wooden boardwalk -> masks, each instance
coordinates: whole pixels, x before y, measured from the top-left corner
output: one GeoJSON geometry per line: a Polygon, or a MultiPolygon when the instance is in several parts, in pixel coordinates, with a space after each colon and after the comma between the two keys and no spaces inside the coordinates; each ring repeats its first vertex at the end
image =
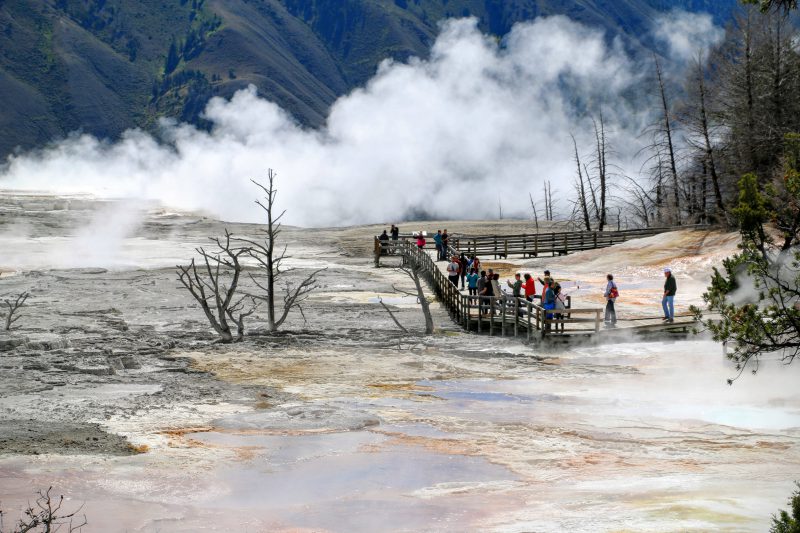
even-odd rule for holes
{"type": "Polygon", "coordinates": [[[521,337],[529,341],[579,339],[619,339],[656,333],[687,333],[697,324],[692,315],[677,315],[674,322],[668,323],[657,317],[641,317],[619,320],[615,327],[605,327],[603,320],[604,309],[599,307],[573,307],[574,302],[568,299],[567,308],[559,313],[545,310],[536,298],[532,301],[507,295],[488,297],[478,297],[465,294],[449,281],[442,270],[426,251],[418,248],[412,240],[381,241],[375,238],[375,265],[381,266],[381,259],[398,258],[403,266],[417,270],[449,312],[452,319],[467,331],[496,335],[521,337]]]}
{"type": "Polygon", "coordinates": [[[460,236],[452,238],[450,242],[453,248],[468,255],[476,255],[480,257],[506,258],[510,256],[535,257],[542,255],[564,255],[575,252],[607,247],[637,238],[647,237],[679,229],[686,229],[692,227],[654,227],[649,228],[615,231],[592,232],[586,231],[510,235],[500,236],[460,236]]]}

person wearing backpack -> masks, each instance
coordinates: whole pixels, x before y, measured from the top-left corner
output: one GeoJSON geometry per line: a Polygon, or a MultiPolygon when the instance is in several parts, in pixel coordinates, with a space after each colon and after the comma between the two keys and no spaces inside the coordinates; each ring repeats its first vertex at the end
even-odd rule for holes
{"type": "Polygon", "coordinates": [[[612,274],[607,274],[607,285],[603,296],[606,298],[607,302],[605,309],[604,323],[608,327],[614,327],[617,320],[615,309],[615,302],[619,295],[618,287],[614,281],[614,278],[612,274]]]}

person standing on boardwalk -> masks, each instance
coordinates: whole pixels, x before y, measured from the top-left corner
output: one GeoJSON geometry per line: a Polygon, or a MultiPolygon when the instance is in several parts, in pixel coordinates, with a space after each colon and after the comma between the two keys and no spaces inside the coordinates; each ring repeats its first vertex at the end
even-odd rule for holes
{"type": "Polygon", "coordinates": [[[547,289],[549,284],[553,282],[550,271],[545,269],[544,274],[544,278],[538,278],[539,283],[543,285],[542,291],[541,302],[544,303],[547,289]]]}
{"type": "Polygon", "coordinates": [[[426,242],[425,238],[422,231],[420,231],[417,236],[416,243],[419,249],[424,249],[426,242]]]}
{"type": "Polygon", "coordinates": [[[466,276],[469,295],[473,296],[477,295],[478,291],[478,282],[480,278],[475,268],[472,268],[469,274],[466,276]]]}
{"type": "Polygon", "coordinates": [[[458,288],[459,269],[460,269],[459,261],[457,256],[453,256],[447,267],[448,278],[451,283],[458,288]]]}
{"type": "Polygon", "coordinates": [[[382,234],[381,234],[378,238],[380,242],[381,250],[381,254],[384,255],[387,253],[389,237],[386,230],[383,230],[382,234]]]}
{"type": "Polygon", "coordinates": [[[492,305],[493,313],[496,306],[499,306],[499,302],[498,297],[503,296],[502,290],[500,286],[500,276],[498,273],[494,273],[491,282],[492,290],[494,298],[492,301],[492,305]]]}
{"type": "Polygon", "coordinates": [[[437,261],[445,260],[445,255],[443,254],[442,239],[442,234],[441,230],[437,230],[437,232],[433,238],[437,252],[437,261]]]}
{"type": "Polygon", "coordinates": [[[470,268],[474,268],[476,271],[480,272],[481,270],[481,263],[479,259],[476,255],[472,255],[470,263],[470,268]]]}
{"type": "Polygon", "coordinates": [[[564,312],[566,309],[565,297],[562,292],[562,289],[559,283],[555,282],[552,286],[555,297],[554,310],[559,311],[554,314],[554,318],[559,321],[556,324],[555,330],[563,332],[565,328],[565,323],[563,322],[564,316],[563,310],[564,312]]]}
{"type": "Polygon", "coordinates": [[[507,284],[512,290],[512,295],[516,298],[520,298],[523,284],[520,273],[515,273],[515,281],[507,280],[507,284]]]}
{"type": "Polygon", "coordinates": [[[607,283],[604,295],[607,301],[605,309],[604,321],[607,326],[614,327],[617,320],[615,309],[615,303],[616,299],[619,295],[618,289],[616,283],[612,280],[614,279],[612,274],[607,274],[607,283]]]}
{"type": "Polygon", "coordinates": [[[394,241],[398,240],[399,236],[399,229],[396,225],[392,224],[390,232],[391,238],[391,240],[395,240],[394,241]]]}
{"type": "Polygon", "coordinates": [[[523,284],[520,273],[515,273],[515,280],[512,284],[511,280],[507,280],[507,284],[512,290],[512,296],[514,297],[513,306],[514,313],[519,313],[520,302],[519,301],[520,298],[524,297],[523,290],[523,284]]]}
{"type": "Polygon", "coordinates": [[[664,313],[664,320],[668,322],[674,322],[674,297],[676,294],[677,288],[677,284],[670,268],[665,268],[664,271],[665,278],[664,291],[662,299],[662,306],[664,313]]]}
{"type": "Polygon", "coordinates": [[[492,286],[490,277],[492,272],[490,268],[488,277],[485,271],[481,271],[481,278],[478,283],[479,291],[478,293],[480,298],[481,313],[486,315],[493,293],[492,286]]]}
{"type": "MultiPolygon", "coordinates": [[[[547,276],[544,282],[544,287],[542,299],[542,305],[545,311],[546,311],[545,318],[549,320],[553,320],[554,315],[551,311],[555,309],[556,295],[553,285],[552,279],[547,276]]],[[[547,322],[545,329],[550,331],[551,327],[551,324],[547,322]]]]}
{"type": "Polygon", "coordinates": [[[460,269],[459,274],[461,286],[461,290],[465,290],[465,282],[467,274],[469,270],[469,261],[467,257],[463,251],[459,258],[460,269]]]}
{"type": "Polygon", "coordinates": [[[447,259],[449,252],[449,237],[447,229],[444,229],[442,235],[443,255],[443,259],[447,259]]]}
{"type": "Polygon", "coordinates": [[[535,281],[529,272],[524,275],[525,282],[524,280],[524,288],[525,292],[526,300],[532,302],[534,297],[536,293],[535,285],[535,281]]]}

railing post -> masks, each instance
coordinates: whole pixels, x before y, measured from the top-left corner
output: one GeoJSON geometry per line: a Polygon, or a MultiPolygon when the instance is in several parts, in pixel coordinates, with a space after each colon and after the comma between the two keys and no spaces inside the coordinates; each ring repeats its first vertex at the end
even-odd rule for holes
{"type": "Polygon", "coordinates": [[[470,313],[468,296],[461,295],[462,315],[462,322],[463,320],[465,330],[469,331],[469,315],[470,313]]]}
{"type": "Polygon", "coordinates": [[[599,333],[600,327],[600,311],[599,309],[595,311],[596,315],[595,320],[595,333],[599,333]]]}
{"type": "Polygon", "coordinates": [[[505,239],[504,242],[504,256],[507,260],[508,258],[508,239],[505,239]]]}
{"type": "Polygon", "coordinates": [[[539,249],[538,240],[538,232],[534,237],[534,256],[537,257],[538,257],[538,247],[539,249]]]}
{"type": "Polygon", "coordinates": [[[501,321],[502,319],[501,328],[501,336],[505,337],[506,333],[506,321],[507,303],[505,295],[502,295],[500,301],[502,306],[501,315],[501,321]]]}
{"type": "Polygon", "coordinates": [[[593,248],[596,249],[597,247],[598,237],[598,233],[599,232],[595,231],[593,237],[593,248]]]}
{"type": "Polygon", "coordinates": [[[489,311],[490,315],[489,320],[490,324],[489,325],[490,332],[490,336],[493,336],[494,328],[494,296],[490,296],[489,299],[489,311]]]}
{"type": "Polygon", "coordinates": [[[532,329],[531,317],[533,308],[531,302],[527,302],[527,339],[529,343],[531,339],[531,327],[532,329]]]}
{"type": "Polygon", "coordinates": [[[514,304],[514,338],[518,337],[519,315],[520,303],[518,298],[514,296],[513,300],[514,304]]]}

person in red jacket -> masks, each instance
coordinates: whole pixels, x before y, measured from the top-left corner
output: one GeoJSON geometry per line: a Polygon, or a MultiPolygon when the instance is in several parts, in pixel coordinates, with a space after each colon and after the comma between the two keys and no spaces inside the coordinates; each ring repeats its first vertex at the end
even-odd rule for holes
{"type": "Polygon", "coordinates": [[[527,301],[533,301],[533,298],[536,293],[535,285],[535,281],[529,272],[523,275],[525,280],[524,282],[524,288],[527,301]]]}

